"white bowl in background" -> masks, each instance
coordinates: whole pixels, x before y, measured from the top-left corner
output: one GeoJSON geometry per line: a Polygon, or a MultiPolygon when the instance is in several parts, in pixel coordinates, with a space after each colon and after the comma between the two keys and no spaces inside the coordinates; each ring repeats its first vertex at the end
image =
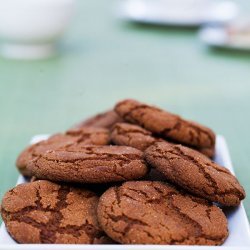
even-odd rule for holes
{"type": "Polygon", "coordinates": [[[6,57],[10,58],[25,59],[34,59],[45,58],[55,53],[55,44],[65,31],[68,25],[74,9],[75,0],[0,0],[0,24],[1,54],[6,57]]]}

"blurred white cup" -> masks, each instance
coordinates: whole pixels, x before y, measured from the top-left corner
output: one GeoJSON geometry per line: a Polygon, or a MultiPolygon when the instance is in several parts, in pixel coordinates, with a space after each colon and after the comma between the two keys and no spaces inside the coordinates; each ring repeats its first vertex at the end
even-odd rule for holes
{"type": "Polygon", "coordinates": [[[74,9],[75,1],[73,0],[0,0],[0,40],[1,38],[0,53],[4,56],[9,58],[24,59],[39,59],[48,57],[55,53],[55,44],[61,37],[65,31],[68,25],[74,9]]]}

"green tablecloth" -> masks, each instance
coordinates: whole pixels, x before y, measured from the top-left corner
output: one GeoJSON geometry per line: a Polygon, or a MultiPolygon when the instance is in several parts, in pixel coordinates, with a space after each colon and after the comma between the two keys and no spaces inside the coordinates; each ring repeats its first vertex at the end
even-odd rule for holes
{"type": "MultiPolygon", "coordinates": [[[[10,188],[15,185],[18,174],[15,168],[15,160],[17,155],[27,144],[33,135],[44,133],[53,133],[64,130],[76,122],[92,114],[112,107],[115,102],[123,98],[131,97],[157,105],[212,127],[216,132],[225,136],[227,140],[237,176],[249,195],[250,191],[249,173],[250,169],[250,145],[249,141],[250,115],[250,54],[244,54],[236,52],[209,50],[198,40],[196,30],[141,26],[124,23],[116,19],[113,13],[114,1],[85,0],[79,2],[76,15],[71,28],[61,45],[62,55],[53,59],[37,62],[25,62],[0,59],[0,191],[0,198],[10,188]]],[[[250,217],[250,197],[243,202],[250,217]]],[[[237,1],[245,4],[244,9],[250,10],[250,1],[237,1]]]]}

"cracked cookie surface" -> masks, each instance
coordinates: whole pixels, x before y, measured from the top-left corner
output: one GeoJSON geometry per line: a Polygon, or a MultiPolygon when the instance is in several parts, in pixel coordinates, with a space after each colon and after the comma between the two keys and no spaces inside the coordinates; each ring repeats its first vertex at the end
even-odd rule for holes
{"type": "Polygon", "coordinates": [[[105,234],[98,224],[96,211],[99,198],[96,194],[85,189],[72,187],[64,185],[60,185],[47,181],[42,180],[19,185],[5,194],[2,202],[1,213],[7,229],[13,239],[20,243],[45,243],[50,244],[54,243],[69,244],[94,244],[110,242],[109,238],[105,234]]]}
{"type": "MultiPolygon", "coordinates": [[[[143,151],[153,144],[158,141],[166,141],[163,139],[155,136],[149,131],[137,125],[126,123],[116,123],[113,127],[111,131],[111,140],[114,144],[119,145],[130,146],[138,149],[143,151]]],[[[199,148],[194,149],[202,153],[208,157],[211,158],[213,157],[215,152],[215,148],[199,148]]]]}
{"type": "Polygon", "coordinates": [[[146,130],[139,126],[131,124],[125,123],[116,123],[112,129],[111,134],[111,141],[117,145],[124,145],[133,147],[143,151],[155,142],[158,140],[152,136],[152,133],[146,130]]]}
{"type": "Polygon", "coordinates": [[[54,181],[76,182],[83,183],[104,183],[129,180],[138,179],[146,175],[148,171],[148,169],[143,158],[143,153],[135,148],[123,146],[83,146],[80,148],[70,148],[66,149],[49,151],[39,156],[32,161],[29,162],[28,169],[33,175],[41,179],[46,179],[54,181]]]}
{"type": "Polygon", "coordinates": [[[98,219],[101,226],[110,238],[120,243],[127,244],[153,244],[196,245],[221,245],[228,236],[227,221],[225,216],[221,209],[203,199],[187,194],[183,194],[170,185],[159,182],[145,181],[132,181],[123,183],[120,187],[113,187],[107,190],[100,198],[97,211],[98,219]]]}
{"type": "Polygon", "coordinates": [[[111,110],[104,112],[96,115],[85,120],[79,123],[72,127],[74,128],[93,127],[104,128],[111,129],[114,124],[118,122],[122,122],[122,119],[117,115],[115,111],[111,110]]]}
{"type": "Polygon", "coordinates": [[[126,121],[137,124],[152,132],[157,134],[167,139],[170,139],[183,144],[198,148],[214,148],[215,144],[215,136],[214,132],[210,129],[197,123],[185,120],[178,116],[153,106],[146,105],[137,101],[128,99],[118,103],[115,107],[115,111],[126,121]]]}
{"type": "Polygon", "coordinates": [[[235,176],[231,175],[230,171],[214,162],[195,150],[179,145],[172,145],[165,142],[157,142],[145,151],[145,159],[149,164],[165,175],[166,179],[192,193],[205,198],[211,201],[219,203],[226,206],[235,206],[239,205],[241,200],[245,198],[245,192],[243,188],[239,183],[235,176]]]}
{"type": "Polygon", "coordinates": [[[25,176],[31,177],[33,175],[28,171],[27,166],[28,162],[41,154],[45,153],[46,151],[61,148],[66,148],[75,146],[76,147],[83,145],[107,145],[110,140],[109,131],[105,129],[99,128],[84,128],[80,129],[72,129],[67,131],[63,134],[56,134],[45,140],[35,144],[28,147],[23,151],[21,152],[16,161],[16,165],[19,171],[25,176]]]}

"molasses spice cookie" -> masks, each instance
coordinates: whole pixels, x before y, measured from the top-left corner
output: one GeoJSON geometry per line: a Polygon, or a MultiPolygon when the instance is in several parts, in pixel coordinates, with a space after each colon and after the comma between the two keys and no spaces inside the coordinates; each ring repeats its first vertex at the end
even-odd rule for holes
{"type": "Polygon", "coordinates": [[[215,144],[215,136],[214,132],[210,129],[200,124],[185,120],[178,116],[168,112],[155,107],[144,104],[137,101],[129,99],[118,103],[115,107],[115,111],[126,121],[137,124],[154,133],[167,139],[194,147],[199,148],[214,148],[215,144]]]}
{"type": "Polygon", "coordinates": [[[241,200],[245,198],[245,192],[243,188],[239,183],[235,176],[232,175],[229,170],[220,166],[202,154],[185,146],[178,145],[174,145],[164,142],[157,142],[145,151],[145,158],[148,163],[162,173],[170,181],[192,193],[205,198],[211,201],[219,203],[226,206],[235,206],[239,205],[241,200]]]}
{"type": "Polygon", "coordinates": [[[35,176],[41,179],[46,179],[54,181],[76,182],[81,183],[104,183],[139,179],[147,174],[148,170],[143,158],[143,153],[135,148],[123,146],[83,146],[81,147],[76,147],[59,150],[48,151],[29,162],[28,167],[29,171],[35,176]]]}
{"type": "Polygon", "coordinates": [[[162,244],[185,245],[221,245],[228,236],[227,221],[225,216],[221,209],[203,199],[186,194],[180,192],[170,185],[159,182],[145,181],[124,182],[121,186],[108,189],[101,197],[99,202],[97,211],[99,223],[106,233],[114,240],[123,244],[162,244]]]}
{"type": "MultiPolygon", "coordinates": [[[[114,144],[119,145],[130,146],[138,149],[143,151],[153,144],[158,141],[165,141],[164,139],[157,137],[153,136],[153,134],[149,131],[137,125],[126,123],[116,123],[113,127],[111,131],[111,140],[114,144]]],[[[215,152],[215,148],[195,148],[195,150],[197,150],[205,155],[210,158],[212,158],[213,157],[215,152]]]]}
{"type": "Polygon", "coordinates": [[[122,119],[117,115],[115,111],[111,110],[104,112],[96,115],[79,123],[72,127],[75,128],[92,127],[105,128],[110,129],[114,124],[118,122],[122,122],[122,119]]]}
{"type": "Polygon", "coordinates": [[[118,123],[113,126],[111,134],[111,141],[117,145],[121,145],[130,146],[138,149],[143,151],[144,150],[158,140],[152,136],[152,133],[146,130],[139,126],[127,123],[118,123]]]}
{"type": "Polygon", "coordinates": [[[32,176],[32,174],[27,170],[27,166],[28,162],[41,154],[45,153],[46,151],[51,150],[62,148],[66,148],[71,146],[92,145],[107,145],[110,139],[109,136],[109,132],[107,129],[99,128],[84,128],[80,129],[73,129],[66,131],[66,133],[55,134],[48,139],[35,144],[28,147],[20,153],[16,161],[16,165],[19,171],[25,176],[32,176]]]}
{"type": "Polygon", "coordinates": [[[91,244],[104,243],[108,242],[108,238],[98,224],[96,211],[99,198],[92,192],[85,189],[55,184],[51,182],[42,180],[26,184],[19,185],[5,194],[2,202],[1,213],[7,229],[12,238],[21,243],[41,243],[80,244],[91,244]]]}

